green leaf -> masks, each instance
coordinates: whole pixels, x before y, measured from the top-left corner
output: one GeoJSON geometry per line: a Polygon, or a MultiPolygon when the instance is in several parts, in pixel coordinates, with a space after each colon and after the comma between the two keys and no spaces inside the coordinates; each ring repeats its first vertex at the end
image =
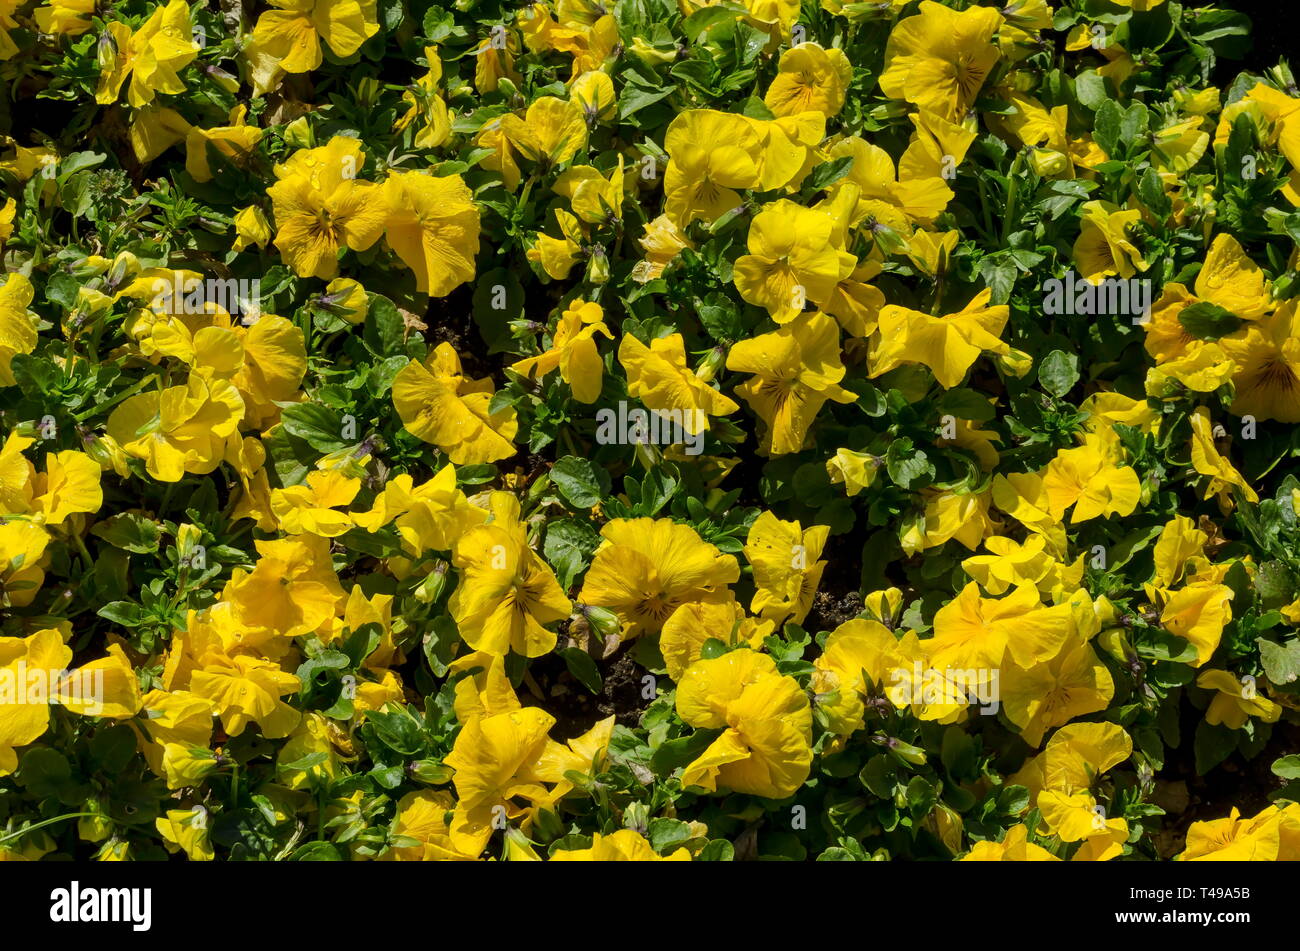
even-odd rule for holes
{"type": "Polygon", "coordinates": [[[1078,358],[1077,354],[1068,354],[1060,350],[1052,350],[1038,365],[1038,379],[1043,388],[1052,395],[1058,398],[1064,397],[1079,380],[1078,358]]]}
{"type": "Polygon", "coordinates": [[[849,174],[854,162],[853,156],[843,156],[843,157],[819,164],[814,167],[805,183],[805,187],[815,191],[823,190],[849,174]]]}
{"type": "Polygon", "coordinates": [[[1254,586],[1259,596],[1261,604],[1265,610],[1278,609],[1296,600],[1296,588],[1295,579],[1287,565],[1277,559],[1261,563],[1255,575],[1254,586]]]}
{"type": "Polygon", "coordinates": [[[692,44],[698,43],[702,34],[714,26],[725,21],[734,21],[737,17],[749,13],[744,7],[726,3],[699,8],[683,21],[682,28],[688,42],[692,44]]]}
{"type": "Polygon", "coordinates": [[[1232,333],[1242,326],[1242,320],[1223,308],[1207,301],[1199,301],[1179,311],[1178,319],[1183,328],[1192,336],[1209,340],[1215,340],[1232,333]]]}
{"type": "Polygon", "coordinates": [[[343,426],[342,413],[318,403],[302,402],[283,407],[281,418],[284,430],[290,434],[303,440],[320,453],[326,454],[340,450],[350,444],[341,437],[343,426]]]}
{"type": "Polygon", "coordinates": [[[658,774],[668,776],[676,769],[684,767],[700,756],[713,742],[722,731],[716,730],[699,729],[688,736],[666,741],[657,748],[652,755],[650,765],[652,771],[658,774]]]}
{"type": "Polygon", "coordinates": [[[588,459],[570,455],[562,458],[556,462],[549,473],[551,480],[565,500],[576,509],[589,509],[600,503],[602,496],[602,484],[596,468],[588,459]]]}
{"type": "Polygon", "coordinates": [[[1123,114],[1119,106],[1113,99],[1107,98],[1096,111],[1094,122],[1093,137],[1097,145],[1112,159],[1116,157],[1121,139],[1121,126],[1123,114]]]}
{"type": "Polygon", "coordinates": [[[1138,185],[1138,197],[1151,213],[1163,221],[1172,213],[1172,202],[1164,188],[1159,175],[1154,168],[1149,168],[1143,173],[1138,185]]]}
{"type": "Polygon", "coordinates": [[[1146,106],[1141,102],[1135,101],[1123,113],[1120,120],[1120,142],[1131,149],[1148,130],[1150,115],[1146,106]]]}
{"type": "Polygon", "coordinates": [[[654,851],[662,855],[667,854],[680,847],[693,837],[690,825],[686,822],[675,819],[661,817],[650,820],[647,827],[647,836],[654,851]]]}
{"type": "Polygon", "coordinates": [[[636,113],[667,98],[677,89],[676,85],[658,86],[650,86],[638,81],[633,77],[621,90],[619,98],[619,120],[625,120],[636,113]]]}
{"type": "Polygon", "coordinates": [[[986,422],[994,418],[996,411],[994,404],[987,396],[969,388],[958,387],[945,392],[937,403],[940,414],[949,414],[959,419],[977,422],[986,422]]]}
{"type": "Polygon", "coordinates": [[[343,861],[343,857],[336,846],[332,843],[324,841],[313,841],[305,844],[294,851],[288,858],[292,861],[343,861]]]}
{"type": "Polygon", "coordinates": [[[378,356],[396,356],[402,353],[405,337],[405,323],[398,309],[391,300],[381,295],[368,294],[368,309],[362,336],[365,345],[378,356]]]}
{"type": "Polygon", "coordinates": [[[124,512],[96,524],[92,529],[92,533],[117,548],[139,554],[151,553],[158,550],[162,531],[155,522],[139,514],[131,512],[124,512]]]}
{"type": "Polygon", "coordinates": [[[695,861],[734,861],[735,850],[731,842],[725,839],[716,839],[708,842],[695,857],[695,861]]]}
{"type": "Polygon", "coordinates": [[[1236,749],[1238,740],[1236,732],[1222,725],[1211,725],[1203,719],[1197,726],[1194,745],[1196,774],[1203,776],[1220,763],[1236,749]]]}
{"type": "Polygon", "coordinates": [[[1273,684],[1280,686],[1295,682],[1300,676],[1300,637],[1294,638],[1284,644],[1280,644],[1262,637],[1256,641],[1260,651],[1260,658],[1266,675],[1273,684]]]}
{"type": "Polygon", "coordinates": [[[590,523],[576,518],[564,518],[549,522],[546,529],[543,551],[545,558],[555,570],[561,586],[567,590],[586,567],[601,541],[600,535],[590,523]]]}
{"type": "Polygon", "coordinates": [[[599,695],[603,687],[603,680],[594,659],[585,651],[577,647],[568,647],[556,652],[563,658],[569,673],[585,686],[592,694],[599,695]]]}
{"type": "Polygon", "coordinates": [[[886,452],[886,468],[890,478],[895,484],[904,489],[920,488],[932,481],[935,471],[925,452],[914,448],[910,439],[896,439],[886,452]]]}
{"type": "Polygon", "coordinates": [[[696,312],[706,332],[716,341],[736,341],[744,335],[744,326],[739,308],[722,294],[711,294],[706,302],[696,302],[696,312]]]}
{"type": "Polygon", "coordinates": [[[1300,779],[1300,754],[1291,754],[1280,758],[1272,764],[1271,769],[1273,773],[1281,778],[1288,780],[1300,779]]]}
{"type": "Polygon", "coordinates": [[[140,605],[130,601],[113,601],[102,606],[96,611],[97,615],[122,626],[132,628],[139,626],[145,621],[145,615],[140,605]]]}

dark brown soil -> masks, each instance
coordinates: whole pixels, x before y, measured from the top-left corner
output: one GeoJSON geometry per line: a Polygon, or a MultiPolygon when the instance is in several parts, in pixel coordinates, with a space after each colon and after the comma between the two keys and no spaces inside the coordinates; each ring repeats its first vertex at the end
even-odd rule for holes
{"type": "Polygon", "coordinates": [[[602,718],[614,714],[619,725],[630,727],[637,726],[644,710],[651,702],[643,697],[644,685],[642,681],[647,672],[634,662],[628,649],[624,647],[610,659],[609,664],[603,672],[604,677],[603,690],[598,702],[598,708],[602,718]]]}
{"type": "Polygon", "coordinates": [[[815,595],[812,608],[805,620],[804,629],[814,633],[826,630],[833,630],[841,624],[856,617],[863,607],[862,595],[855,589],[839,594],[823,589],[815,595]]]}
{"type": "Polygon", "coordinates": [[[557,719],[549,735],[559,743],[582,735],[600,720],[614,714],[619,725],[630,727],[637,726],[644,711],[651,701],[643,697],[643,678],[647,672],[632,660],[629,645],[623,645],[610,658],[595,660],[602,677],[601,694],[593,695],[583,684],[570,674],[562,657],[552,654],[532,660],[528,673],[543,695],[540,699],[526,680],[519,692],[523,705],[540,707],[557,719]]]}
{"type": "Polygon", "coordinates": [[[1283,785],[1283,781],[1272,773],[1271,766],[1278,758],[1300,751],[1300,725],[1280,721],[1274,725],[1267,746],[1249,762],[1236,752],[1205,775],[1197,774],[1193,746],[1195,726],[1203,714],[1184,701],[1182,724],[1183,740],[1178,749],[1168,751],[1164,768],[1157,775],[1157,781],[1169,795],[1156,797],[1158,803],[1169,813],[1156,839],[1161,858],[1169,859],[1184,849],[1187,831],[1193,822],[1226,818],[1235,806],[1243,817],[1252,817],[1270,804],[1269,795],[1283,785]]]}

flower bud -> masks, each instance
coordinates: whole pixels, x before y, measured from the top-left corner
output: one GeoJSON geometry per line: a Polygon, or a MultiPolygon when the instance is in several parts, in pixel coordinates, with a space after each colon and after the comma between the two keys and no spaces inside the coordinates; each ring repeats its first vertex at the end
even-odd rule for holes
{"type": "Polygon", "coordinates": [[[447,562],[440,560],[434,565],[432,570],[416,587],[413,592],[418,601],[428,604],[438,601],[444,593],[449,566],[447,562]]]}
{"type": "Polygon", "coordinates": [[[591,250],[591,254],[588,263],[586,276],[588,281],[593,284],[603,284],[609,279],[609,263],[603,247],[596,247],[591,250]]]}
{"type": "Polygon", "coordinates": [[[307,116],[302,116],[287,125],[284,130],[283,137],[286,143],[297,149],[310,148],[315,146],[314,134],[307,116]]]}
{"type": "Polygon", "coordinates": [[[1030,154],[1029,161],[1031,167],[1035,173],[1044,178],[1051,178],[1067,174],[1071,165],[1070,159],[1064,154],[1054,150],[1038,148],[1033,150],[1030,154]]]}
{"type": "Polygon", "coordinates": [[[579,610],[587,622],[590,629],[601,642],[620,633],[621,625],[616,614],[607,608],[584,604],[579,606],[579,610]]]}
{"type": "Polygon", "coordinates": [[[1006,354],[999,355],[997,359],[998,366],[1005,372],[1016,378],[1022,378],[1029,373],[1033,366],[1033,358],[1026,352],[1013,348],[1006,354]]]}

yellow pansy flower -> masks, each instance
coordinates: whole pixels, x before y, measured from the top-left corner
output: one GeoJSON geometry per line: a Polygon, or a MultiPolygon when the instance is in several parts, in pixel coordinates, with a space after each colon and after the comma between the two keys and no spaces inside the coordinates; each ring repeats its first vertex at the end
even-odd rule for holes
{"type": "Polygon", "coordinates": [[[305,483],[271,491],[271,509],[282,530],[291,535],[307,533],[330,538],[340,536],[354,525],[349,513],[334,510],[350,504],[360,489],[361,479],[348,477],[339,470],[318,471],[308,473],[305,483]]]}
{"type": "Polygon", "coordinates": [[[29,279],[21,273],[9,273],[0,288],[0,386],[12,386],[16,382],[11,370],[12,358],[18,354],[28,354],[34,351],[38,338],[35,319],[28,309],[34,297],[34,289],[29,279]]]}
{"type": "Polygon", "coordinates": [[[236,235],[232,248],[237,252],[252,246],[263,248],[271,241],[273,232],[263,210],[255,205],[249,205],[237,212],[234,217],[234,224],[236,235]]]}
{"type": "Polygon", "coordinates": [[[250,163],[255,149],[264,134],[260,128],[245,124],[246,106],[241,104],[232,109],[229,116],[229,125],[205,129],[190,125],[186,139],[186,170],[196,182],[210,181],[213,176],[209,163],[208,151],[210,147],[232,164],[243,167],[250,163]]]}
{"type": "Polygon", "coordinates": [[[374,244],[388,223],[383,187],[357,178],[366,159],[359,140],[335,135],[326,146],[296,151],[288,160],[275,166],[276,183],[266,190],[272,202],[277,228],[275,243],[288,265],[301,277],[333,278],[338,272],[337,252],[344,246],[360,252],[374,244]]]}
{"type": "Polygon", "coordinates": [[[326,286],[325,293],[319,300],[320,304],[332,313],[343,318],[348,324],[359,325],[364,323],[369,309],[369,298],[363,285],[358,281],[346,278],[335,278],[326,286]]]}
{"type": "Polygon", "coordinates": [[[0,244],[6,241],[12,236],[13,230],[13,224],[16,213],[17,207],[15,200],[11,197],[6,199],[0,207],[0,244]]]}
{"type": "Polygon", "coordinates": [[[193,809],[167,810],[164,815],[155,820],[155,828],[162,837],[165,846],[169,852],[184,851],[189,861],[213,861],[215,854],[209,839],[209,830],[206,810],[201,807],[193,809]]]}
{"type": "Polygon", "coordinates": [[[0,606],[20,608],[28,606],[34,599],[44,581],[45,573],[41,563],[51,539],[43,527],[29,520],[0,521],[0,606]]]}
{"type": "Polygon", "coordinates": [[[244,401],[232,382],[193,373],[186,384],[131,396],[114,409],[108,420],[108,434],[118,442],[127,455],[144,460],[149,476],[164,482],[178,482],[186,472],[204,474],[212,471],[222,461],[226,441],[233,436],[244,413],[244,401]]]}
{"type": "Polygon", "coordinates": [[[530,799],[545,798],[547,793],[540,784],[519,779],[518,774],[539,757],[547,741],[547,732],[555,722],[552,716],[534,707],[472,719],[464,724],[444,762],[455,770],[453,778],[457,798],[448,834],[453,848],[462,854],[478,857],[495,829],[503,828],[505,820],[518,816],[522,811],[510,801],[519,796],[530,799]]]}
{"type": "Polygon", "coordinates": [[[41,33],[74,37],[82,35],[91,28],[96,5],[95,0],[51,0],[33,10],[33,16],[41,33]]]}
{"type": "Polygon", "coordinates": [[[691,602],[725,600],[730,594],[726,587],[739,579],[739,566],[734,556],[722,554],[716,547],[702,540],[693,528],[667,519],[613,519],[600,530],[604,541],[595,554],[578,598],[581,603],[612,609],[621,619],[624,639],[659,631],[665,622],[681,605],[691,602]]]}
{"type": "Polygon", "coordinates": [[[382,201],[376,213],[386,215],[383,225],[386,242],[415,275],[417,291],[436,297],[444,297],[457,287],[473,278],[475,273],[475,257],[479,249],[480,215],[469,190],[460,175],[438,176],[413,172],[391,172],[384,185],[386,205],[382,201]]]}
{"type": "Polygon", "coordinates": [[[213,727],[214,708],[210,701],[181,690],[170,692],[154,689],[143,696],[141,705],[146,714],[141,723],[150,741],[143,743],[143,751],[150,768],[155,774],[165,778],[169,789],[177,789],[194,784],[216,768],[218,762],[209,749],[213,727]]]}
{"type": "Polygon", "coordinates": [[[44,463],[44,472],[38,475],[32,483],[33,493],[32,508],[36,521],[50,527],[62,525],[71,515],[97,512],[104,500],[100,482],[102,471],[98,463],[84,453],[73,450],[47,454],[44,463]]]}
{"type": "Polygon", "coordinates": [[[1196,682],[1198,687],[1216,691],[1205,714],[1206,722],[1212,725],[1222,724],[1233,730],[1241,729],[1253,716],[1265,723],[1275,723],[1281,718],[1282,707],[1258,693],[1253,680],[1242,681],[1226,670],[1205,670],[1198,675],[1196,682]]]}
{"type": "Polygon", "coordinates": [[[1058,857],[1035,843],[1028,841],[1029,832],[1025,825],[1019,824],[1007,830],[1001,842],[983,841],[976,843],[968,853],[962,857],[959,861],[1061,861],[1058,857]]]}
{"type": "Polygon", "coordinates": [[[820,305],[828,300],[838,284],[855,270],[858,262],[853,255],[834,246],[832,241],[834,220],[824,212],[806,208],[784,198],[766,206],[752,219],[747,240],[748,253],[736,259],[732,278],[742,299],[766,309],[777,323],[787,323],[805,310],[807,302],[820,305]]]}
{"type": "Polygon", "coordinates": [[[484,123],[474,138],[474,144],[479,147],[491,150],[480,162],[483,167],[500,173],[506,188],[512,192],[519,186],[521,175],[510,139],[506,137],[501,127],[503,117],[499,116],[484,123]]]}
{"type": "Polygon", "coordinates": [[[621,829],[607,835],[593,833],[591,847],[584,849],[557,849],[551,857],[550,861],[587,861],[610,862],[624,861],[639,862],[674,861],[691,861],[690,852],[683,846],[663,856],[655,852],[649,842],[637,831],[630,829],[621,829]]]}
{"type": "Polygon", "coordinates": [[[1228,817],[1216,820],[1193,822],[1187,831],[1185,849],[1175,858],[1180,861],[1278,861],[1281,844],[1281,831],[1279,822],[1242,819],[1237,808],[1233,807],[1228,817]]]}
{"type": "Polygon", "coordinates": [[[554,212],[561,234],[558,239],[540,232],[536,236],[534,246],[527,250],[527,259],[540,265],[543,271],[554,280],[564,280],[568,278],[573,268],[582,257],[586,235],[584,227],[574,215],[564,209],[556,207],[554,212]]]}
{"type": "Polygon", "coordinates": [[[0,703],[0,776],[8,775],[18,768],[17,747],[29,745],[45,733],[49,723],[49,696],[43,694],[25,695],[29,680],[35,675],[48,679],[64,670],[73,656],[58,629],[46,629],[25,638],[0,637],[0,668],[12,690],[18,690],[18,695],[5,697],[0,703]],[[19,678],[19,670],[26,671],[26,676],[19,678]]]}
{"type": "Polygon", "coordinates": [[[1045,789],[1067,794],[1090,791],[1103,774],[1128,759],[1133,753],[1132,739],[1122,726],[1109,722],[1095,723],[1072,723],[1058,729],[1049,739],[1043,752],[1030,760],[1009,779],[1011,783],[1025,786],[1029,790],[1031,808],[1045,789]]]}
{"type": "Polygon", "coordinates": [[[1072,524],[1098,517],[1131,515],[1141,500],[1141,483],[1133,467],[1117,465],[1115,445],[1099,434],[1087,434],[1082,446],[1060,450],[1042,473],[1042,485],[1049,511],[1057,519],[1063,518],[1066,510],[1073,506],[1070,520],[1072,524]]]}
{"type": "Polygon", "coordinates": [[[970,550],[975,550],[982,539],[993,533],[999,524],[989,517],[990,499],[989,491],[971,492],[927,489],[922,492],[924,507],[919,517],[904,526],[900,539],[904,551],[909,555],[942,545],[951,540],[955,539],[970,550]]]}
{"type": "Polygon", "coordinates": [[[632,334],[626,332],[619,343],[618,358],[627,373],[629,395],[640,400],[650,411],[681,412],[683,428],[693,436],[707,430],[707,416],[726,416],[739,408],[735,402],[712,387],[696,373],[692,373],[687,365],[684,341],[681,334],[675,333],[652,340],[649,348],[632,334]]]}
{"type": "Polygon", "coordinates": [[[1002,599],[982,598],[977,584],[971,582],[959,594],[936,612],[934,620],[934,637],[926,643],[934,668],[993,670],[1001,666],[1006,656],[1025,669],[1048,661],[1059,654],[1068,641],[1074,625],[1070,604],[1042,606],[1036,587],[1022,584],[1002,599]]]}
{"type": "Polygon", "coordinates": [[[839,736],[848,736],[864,727],[867,711],[887,712],[892,708],[909,710],[920,720],[950,723],[963,717],[968,701],[967,690],[949,681],[947,672],[933,667],[928,640],[920,640],[914,631],[906,631],[900,637],[878,620],[857,617],[838,626],[827,639],[821,656],[816,659],[811,684],[819,710],[825,715],[830,729],[839,736]],[[925,680],[928,673],[932,681],[928,691],[925,680]]]}
{"type": "Polygon", "coordinates": [[[299,691],[300,683],[297,677],[284,671],[274,662],[246,655],[231,656],[214,652],[203,655],[204,667],[193,672],[188,689],[194,694],[211,702],[227,734],[233,736],[240,734],[251,723],[256,723],[265,737],[273,739],[288,736],[298,724],[301,714],[279,698],[299,691]]]}
{"type": "Polygon", "coordinates": [[[527,529],[520,521],[519,500],[507,492],[494,492],[491,497],[492,521],[465,533],[455,543],[452,560],[461,573],[461,582],[447,604],[464,640],[472,649],[493,655],[503,655],[511,651],[530,658],[550,652],[556,642],[556,634],[543,626],[569,617],[572,607],[548,565],[527,544],[527,529]]]}
{"type": "MultiPolygon", "coordinates": [[[[1217,342],[1234,364],[1233,381],[1236,395],[1229,411],[1239,416],[1252,416],[1259,420],[1274,420],[1284,423],[1300,422],[1300,308],[1294,298],[1279,305],[1275,313],[1245,326],[1217,342]]],[[[3,344],[0,342],[0,373],[3,373],[3,344]]]]}
{"type": "Polygon", "coordinates": [[[836,48],[826,49],[815,43],[805,42],[783,52],[778,63],[778,71],[763,100],[776,117],[787,117],[814,110],[832,118],[841,111],[852,76],[852,67],[843,50],[836,48]]]}
{"type": "Polygon", "coordinates": [[[1081,229],[1073,247],[1074,262],[1085,279],[1096,284],[1110,275],[1126,279],[1133,277],[1138,271],[1145,271],[1148,266],[1140,250],[1128,236],[1127,232],[1141,217],[1140,209],[1122,210],[1108,202],[1093,200],[1081,205],[1081,229]]]}
{"type": "Polygon", "coordinates": [[[843,484],[848,497],[853,497],[873,483],[882,460],[873,454],[841,448],[836,450],[835,456],[827,460],[826,468],[832,485],[843,484]]]}
{"type": "Polygon", "coordinates": [[[400,132],[414,123],[416,119],[420,120],[413,142],[416,148],[431,149],[444,144],[451,135],[451,113],[443,98],[438,93],[438,87],[443,75],[443,65],[436,46],[426,46],[423,51],[429,66],[428,71],[403,93],[402,102],[408,104],[408,110],[395,121],[394,130],[400,132]]]}
{"type": "Polygon", "coordinates": [[[992,39],[1004,20],[996,8],[976,6],[959,12],[931,0],[923,0],[918,14],[898,22],[889,36],[880,83],[882,91],[891,98],[904,99],[951,121],[960,121],[971,106],[1001,54],[992,39]]]}
{"type": "Polygon", "coordinates": [[[744,553],[752,568],[756,592],[750,609],[778,626],[789,620],[801,625],[811,608],[826,562],[818,561],[829,534],[829,528],[821,524],[804,530],[798,521],[782,521],[769,511],[764,511],[753,523],[747,536],[744,553]]]}
{"type": "Polygon", "coordinates": [[[1177,591],[1161,593],[1160,623],[1166,630],[1188,641],[1196,648],[1197,658],[1188,662],[1191,667],[1200,667],[1207,663],[1220,643],[1223,631],[1232,618],[1231,602],[1234,592],[1228,586],[1209,582],[1199,582],[1187,585],[1177,591]]]}
{"type": "Polygon", "coordinates": [[[762,648],[763,639],[775,629],[774,622],[749,617],[739,602],[730,600],[688,602],[677,608],[663,624],[659,645],[669,676],[678,681],[687,668],[700,658],[703,646],[709,639],[717,639],[729,646],[743,644],[757,651],[762,648]]]}
{"type": "Polygon", "coordinates": [[[236,568],[224,589],[218,607],[231,611],[251,627],[263,628],[276,638],[290,638],[320,630],[330,623],[345,595],[332,568],[328,540],[317,536],[303,535],[293,539],[256,541],[255,546],[259,557],[252,570],[236,568]]]}
{"type": "Polygon", "coordinates": [[[659,278],[667,267],[684,248],[694,248],[693,244],[667,215],[661,215],[646,223],[644,232],[639,242],[646,255],[642,261],[638,262],[633,271],[633,278],[641,284],[659,278]]]}
{"type": "Polygon", "coordinates": [[[1191,460],[1193,468],[1197,473],[1211,477],[1205,488],[1204,499],[1216,494],[1227,496],[1234,487],[1240,489],[1245,499],[1250,502],[1258,502],[1258,496],[1234,466],[1219,453],[1215,445],[1214,428],[1207,409],[1199,406],[1189,417],[1192,429],[1191,460]]]}
{"type": "Polygon", "coordinates": [[[930,368],[939,384],[947,389],[958,385],[983,351],[1002,355],[1011,349],[999,338],[1010,316],[1007,305],[990,305],[991,291],[986,288],[959,312],[937,317],[896,305],[886,305],[880,312],[879,339],[871,354],[871,377],[877,377],[905,363],[920,363],[930,368]]]}
{"type": "Polygon", "coordinates": [[[1042,593],[1049,593],[1062,577],[1061,566],[1046,548],[1046,541],[1042,536],[1030,535],[1023,544],[1001,535],[984,539],[984,546],[991,554],[969,557],[962,562],[962,568],[991,595],[1001,595],[1012,588],[1034,583],[1042,593]]]}
{"type": "Polygon", "coordinates": [[[847,176],[831,188],[831,196],[854,185],[858,190],[858,203],[853,217],[872,231],[887,229],[905,238],[909,236],[913,221],[928,225],[943,212],[954,193],[942,177],[903,177],[896,171],[894,160],[885,150],[857,136],[851,136],[837,141],[827,147],[827,154],[832,160],[851,156],[854,160],[847,176]]]}
{"type": "Polygon", "coordinates": [[[128,103],[136,109],[153,101],[157,93],[173,95],[186,91],[178,73],[196,57],[201,48],[192,35],[191,14],[185,0],[171,0],[155,7],[148,19],[135,31],[122,21],[112,21],[105,26],[110,55],[97,83],[96,101],[101,104],[109,104],[117,101],[123,83],[129,78],[128,103]]]}
{"type": "Polygon", "coordinates": [[[469,861],[477,858],[477,853],[467,854],[459,850],[451,839],[449,825],[445,816],[455,808],[455,801],[450,792],[426,789],[407,793],[398,803],[391,830],[393,839],[404,844],[396,845],[381,857],[385,861],[447,861],[452,860],[469,861]]]}
{"type": "Polygon", "coordinates": [[[416,486],[410,474],[399,474],[388,481],[369,512],[353,514],[353,522],[372,533],[394,520],[405,549],[416,558],[428,550],[450,551],[458,537],[487,520],[488,514],[484,509],[471,505],[465,495],[457,486],[454,466],[448,463],[423,484],[416,486]]]}
{"type": "Polygon", "coordinates": [[[828,400],[840,403],[854,402],[856,395],[838,385],[845,373],[839,347],[839,327],[823,313],[807,312],[769,333],[736,343],[728,354],[726,366],[731,370],[754,374],[749,380],[737,387],[736,391],[767,424],[761,442],[761,450],[776,455],[801,451],[816,416],[828,400]]]}
{"type": "Polygon", "coordinates": [[[472,380],[464,376],[459,355],[450,344],[443,342],[431,351],[423,362],[409,362],[394,378],[392,390],[393,402],[406,429],[423,440],[437,445],[457,465],[491,462],[511,456],[516,452],[512,440],[518,428],[515,411],[512,406],[490,414],[489,409],[494,387],[491,378],[472,380]]]}
{"type": "Polygon", "coordinates": [[[676,693],[676,710],[684,722],[701,729],[723,729],[722,734],[681,773],[682,787],[698,786],[712,793],[724,789],[778,800],[793,794],[806,780],[811,767],[811,711],[807,696],[793,678],[779,674],[772,658],[741,647],[712,660],[700,659],[685,671],[676,693]]]}
{"type": "Polygon", "coordinates": [[[579,75],[570,85],[570,98],[581,110],[588,125],[593,126],[596,122],[613,118],[617,105],[617,96],[613,81],[607,73],[597,70],[590,70],[579,75]]]}
{"type": "Polygon", "coordinates": [[[321,40],[325,41],[336,56],[346,58],[356,52],[362,44],[379,30],[375,0],[268,0],[273,9],[262,13],[244,50],[254,87],[253,95],[262,95],[274,89],[286,73],[304,73],[317,69],[323,61],[321,40]]]}
{"type": "Polygon", "coordinates": [[[603,376],[603,363],[596,345],[595,334],[602,333],[608,339],[612,339],[612,334],[603,320],[603,311],[599,304],[578,298],[569,303],[557,323],[550,347],[539,356],[526,358],[513,364],[510,370],[530,379],[543,378],[554,369],[559,369],[562,379],[570,385],[574,399],[581,403],[592,404],[600,395],[603,376]]]}
{"type": "Polygon", "coordinates": [[[553,185],[553,190],[558,194],[570,199],[572,210],[580,219],[591,224],[612,225],[621,220],[621,210],[625,189],[624,158],[619,154],[616,167],[612,168],[607,176],[592,166],[574,165],[561,174],[553,185]]]}
{"type": "Polygon", "coordinates": [[[760,160],[762,143],[753,126],[741,116],[713,110],[688,110],[675,117],[667,129],[664,147],[671,159],[664,175],[665,213],[677,227],[683,228],[696,219],[711,222],[740,204],[742,199],[736,191],[758,187],[761,180],[760,160]]]}
{"type": "Polygon", "coordinates": [[[1052,728],[1064,725],[1077,717],[1106,709],[1114,694],[1114,680],[1085,637],[1076,632],[1070,636],[1064,646],[1046,661],[1022,667],[1009,657],[999,679],[1000,697],[1009,720],[1018,726],[1025,741],[1035,747],[1041,743],[1043,735],[1052,728]]]}
{"type": "Polygon", "coordinates": [[[1038,795],[1037,804],[1042,814],[1045,828],[1064,842],[1083,842],[1072,857],[1072,861],[1106,861],[1119,855],[1129,833],[1127,822],[1121,817],[1107,818],[1101,805],[1087,792],[1063,792],[1055,790],[1044,790],[1038,795]]]}
{"type": "Polygon", "coordinates": [[[588,133],[583,114],[579,106],[569,101],[552,96],[542,96],[529,105],[523,118],[510,113],[501,119],[500,131],[516,150],[536,164],[548,168],[568,162],[587,146],[588,133]]]}
{"type": "Polygon", "coordinates": [[[770,120],[750,118],[750,123],[760,139],[760,179],[757,189],[764,191],[797,187],[823,156],[820,146],[825,137],[826,115],[815,111],[804,111],[770,120]]]}

